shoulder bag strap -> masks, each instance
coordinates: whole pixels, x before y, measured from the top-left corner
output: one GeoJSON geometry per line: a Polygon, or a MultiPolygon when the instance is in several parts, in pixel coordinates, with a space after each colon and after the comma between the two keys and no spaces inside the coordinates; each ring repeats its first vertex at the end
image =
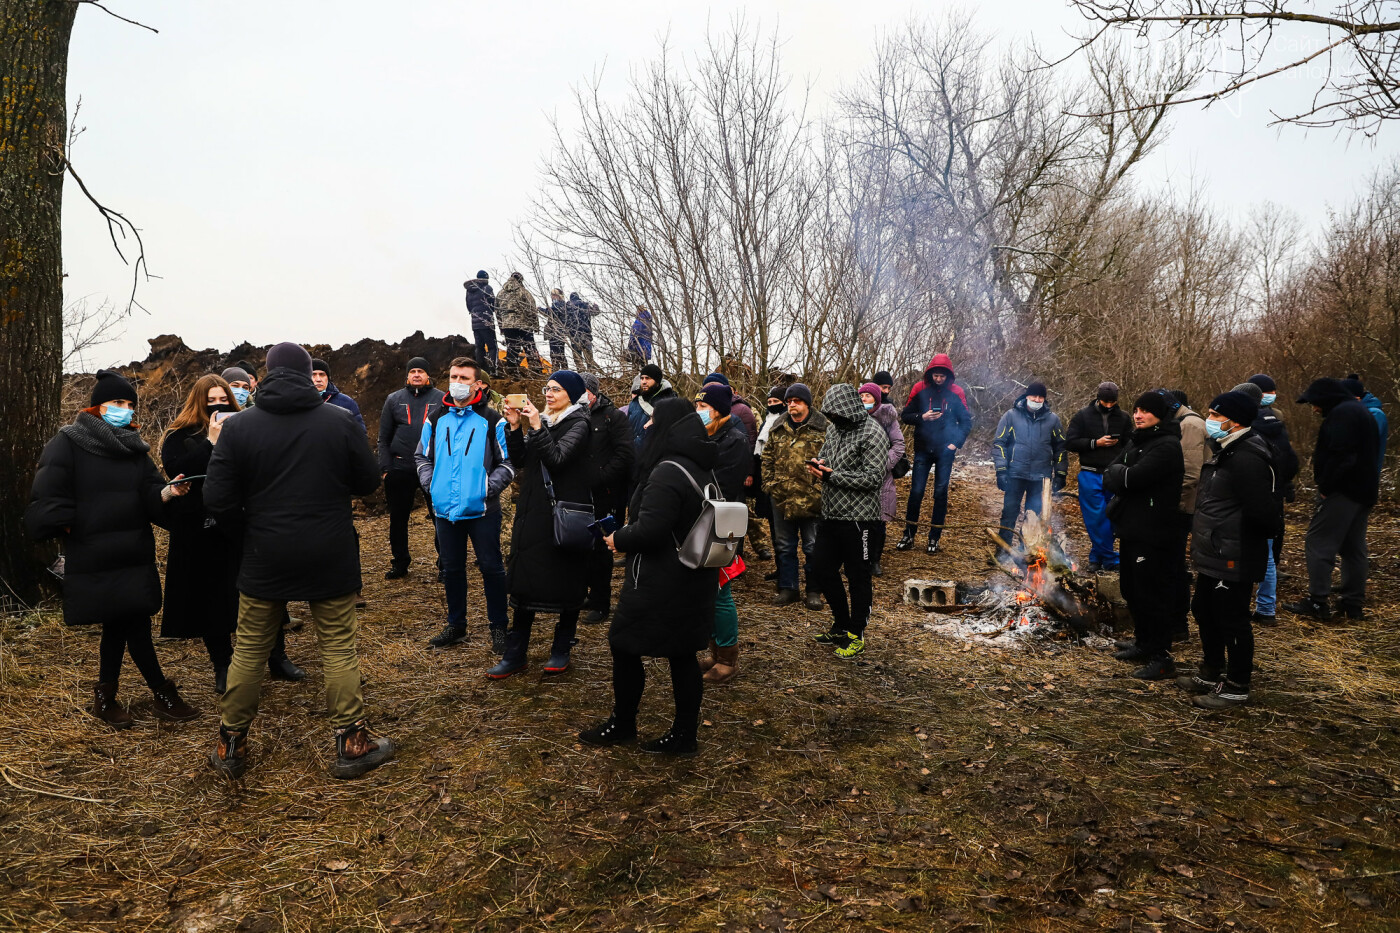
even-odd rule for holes
{"type": "Polygon", "coordinates": [[[557,501],[551,475],[547,467],[541,459],[540,464],[544,484],[548,495],[552,503],[557,501]]]}

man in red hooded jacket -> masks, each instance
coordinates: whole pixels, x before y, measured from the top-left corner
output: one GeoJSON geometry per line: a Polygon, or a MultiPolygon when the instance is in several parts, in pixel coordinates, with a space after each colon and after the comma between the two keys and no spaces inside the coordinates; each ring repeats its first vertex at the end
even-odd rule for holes
{"type": "Polygon", "coordinates": [[[912,547],[930,470],[934,471],[934,504],[928,532],[926,551],[930,554],[937,552],[946,517],[949,485],[955,455],[972,431],[972,417],[961,388],[956,385],[952,362],[947,354],[939,353],[932,358],[921,381],[915,385],[901,414],[901,422],[914,426],[915,450],[912,474],[912,485],[906,509],[906,527],[896,549],[907,550],[912,547]]]}

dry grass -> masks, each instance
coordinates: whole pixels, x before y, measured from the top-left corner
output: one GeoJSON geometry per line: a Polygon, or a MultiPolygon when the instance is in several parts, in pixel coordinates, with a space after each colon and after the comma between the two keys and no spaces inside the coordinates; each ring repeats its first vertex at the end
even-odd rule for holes
{"type": "MultiPolygon", "coordinates": [[[[377,728],[400,743],[400,759],[358,783],[335,783],[324,772],[331,749],[311,632],[292,636],[291,654],[313,673],[305,685],[269,684],[253,737],[253,766],[244,782],[231,786],[203,766],[216,718],[169,728],[149,716],[123,735],[103,731],[83,711],[96,662],[96,632],[65,628],[53,614],[6,621],[0,672],[0,928],[34,930],[378,930],[387,929],[716,930],[1318,930],[1394,930],[1397,922],[1400,768],[1396,524],[1392,513],[1373,522],[1379,561],[1372,621],[1353,626],[1305,627],[1294,620],[1260,633],[1256,704],[1226,716],[1201,715],[1172,688],[1133,682],[1106,654],[1063,644],[1023,653],[971,647],[923,631],[924,615],[898,605],[898,582],[909,576],[986,577],[981,531],[950,532],[936,558],[887,552],[867,656],[844,664],[807,640],[825,618],[798,608],[770,609],[761,564],[738,584],[743,646],[740,678],[706,694],[700,758],[656,762],[632,749],[583,750],[572,737],[609,705],[609,664],[603,628],[584,627],[574,671],[551,683],[534,673],[497,685],[480,676],[490,661],[478,627],[472,646],[431,654],[423,645],[443,619],[441,591],[419,564],[410,580],[385,583],[385,518],[362,521],[369,605],[361,625],[367,700],[377,728]]],[[[160,643],[160,657],[193,702],[213,710],[211,678],[199,643],[160,643]]],[[[643,713],[644,733],[663,730],[670,697],[664,667],[653,665],[643,713]]],[[[959,480],[952,515],[995,515],[995,488],[959,480]]],[[[144,690],[128,665],[122,694],[142,711],[144,690]]],[[[415,554],[431,553],[426,523],[414,516],[415,554]]],[[[1299,573],[1301,539],[1295,528],[1285,569],[1299,573]]],[[[485,626],[474,589],[472,625],[485,626]]],[[[1284,596],[1298,595],[1297,576],[1285,579],[1284,596]]]]}

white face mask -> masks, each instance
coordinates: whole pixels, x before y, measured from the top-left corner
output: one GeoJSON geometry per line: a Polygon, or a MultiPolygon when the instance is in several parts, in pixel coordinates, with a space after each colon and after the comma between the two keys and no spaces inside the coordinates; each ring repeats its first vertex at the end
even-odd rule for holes
{"type": "Polygon", "coordinates": [[[1027,398],[1027,408],[1031,411],[1038,411],[1042,409],[1044,405],[1044,401],[1034,401],[1027,398]]]}
{"type": "Polygon", "coordinates": [[[449,385],[449,393],[455,402],[461,402],[471,398],[476,392],[475,387],[466,383],[454,382],[449,385]]]}

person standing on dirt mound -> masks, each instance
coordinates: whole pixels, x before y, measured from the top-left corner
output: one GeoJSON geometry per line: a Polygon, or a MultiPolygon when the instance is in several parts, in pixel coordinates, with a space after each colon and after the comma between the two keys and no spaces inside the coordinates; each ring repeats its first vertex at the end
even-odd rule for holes
{"type": "Polygon", "coordinates": [[[1115,457],[1102,474],[1102,487],[1111,497],[1108,513],[1121,544],[1120,583],[1134,623],[1135,644],[1116,653],[1116,659],[1142,663],[1131,675],[1143,680],[1158,680],[1176,676],[1171,653],[1171,621],[1166,587],[1170,579],[1166,572],[1175,538],[1173,526],[1184,468],[1180,442],[1180,430],[1163,395],[1155,390],[1143,393],[1135,403],[1132,419],[1134,427],[1127,448],[1115,457]]]}
{"type": "Polygon", "coordinates": [[[1192,559],[1197,577],[1191,608],[1200,634],[1203,658],[1196,673],[1177,678],[1178,686],[1194,695],[1193,704],[1203,709],[1229,709],[1249,701],[1255,645],[1249,605],[1254,586],[1264,578],[1268,542],[1283,528],[1283,512],[1275,493],[1276,482],[1272,454],[1266,442],[1251,427],[1258,415],[1258,404],[1245,393],[1230,391],[1217,396],[1211,403],[1205,426],[1212,442],[1213,457],[1203,466],[1198,484],[1192,531],[1192,559]]]}
{"type": "Polygon", "coordinates": [[[93,688],[92,715],[115,729],[129,728],[135,721],[116,699],[123,654],[127,652],[154,695],[156,717],[180,723],[197,717],[200,711],[188,705],[162,671],[151,638],[151,616],[161,608],[161,588],[151,524],[169,525],[168,503],[188,493],[189,483],[167,484],[148,455],[149,448],[133,422],[137,401],[136,388],[117,372],[99,370],[88,407],[46,444],[40,458],[24,519],[27,533],[35,540],[59,539],[64,549],[63,612],[65,625],[101,625],[98,679],[93,688]]]}
{"type": "Polygon", "coordinates": [[[408,361],[405,386],[390,394],[386,399],[381,413],[377,454],[390,521],[389,533],[391,564],[384,578],[391,580],[406,577],[411,560],[408,543],[408,524],[415,500],[421,490],[431,514],[432,502],[426,485],[420,484],[415,461],[415,452],[429,412],[439,404],[442,395],[433,385],[429,374],[430,364],[424,357],[414,357],[408,361]]]}
{"type": "Polygon", "coordinates": [[[626,557],[625,580],[609,631],[614,699],[611,716],[577,735],[581,742],[595,746],[617,746],[637,739],[636,718],[645,684],[644,657],[664,657],[669,661],[675,710],[673,725],[660,737],[640,744],[642,750],[653,754],[686,755],[695,754],[704,683],[696,655],[710,638],[713,626],[719,570],[707,568],[690,569],[682,563],[676,542],[684,539],[702,512],[703,497],[699,489],[712,482],[719,451],[690,402],[675,397],[658,401],[651,416],[653,420],[637,464],[637,484],[629,506],[630,523],[605,539],[608,547],[626,557]]]}
{"type": "Polygon", "coordinates": [[[329,366],[324,360],[312,359],[312,381],[325,403],[345,410],[355,421],[363,432],[367,433],[367,428],[356,400],[340,391],[331,380],[329,373],[329,366]]]}
{"type": "Polygon", "coordinates": [[[822,516],[812,557],[811,575],[832,611],[833,621],[828,631],[816,637],[817,643],[834,647],[837,658],[852,659],[865,652],[864,636],[873,603],[872,580],[870,570],[872,528],[881,521],[880,491],[886,473],[889,442],[886,430],[866,411],[855,387],[844,383],[830,387],[820,409],[828,421],[826,439],[816,460],[809,463],[808,472],[822,483],[822,516]],[[843,568],[850,587],[850,603],[841,576],[843,568]]]}
{"type": "Polygon", "coordinates": [[[326,405],[312,380],[312,358],[296,343],[282,343],[270,348],[258,406],[226,422],[210,463],[204,490],[205,506],[218,521],[243,525],[243,560],[240,568],[238,636],[221,707],[219,738],[208,760],[217,771],[236,779],[248,765],[248,733],[258,708],[264,669],[276,641],[288,600],[307,600],[316,625],[336,753],[330,772],[336,778],[356,778],[392,758],[394,747],[390,739],[370,737],[362,696],[355,604],[361,584],[359,544],[353,521],[352,498],[372,495],[380,486],[380,475],[362,429],[338,408],[326,405]]]}
{"type": "Polygon", "coordinates": [[[1000,523],[1000,537],[1006,545],[1011,546],[1023,501],[1025,510],[1040,513],[1042,508],[1043,480],[1052,478],[1052,492],[1058,492],[1065,487],[1068,471],[1064,432],[1058,415],[1049,409],[1047,386],[1042,382],[1036,381],[1029,384],[1025,391],[999,421],[994,437],[993,450],[997,486],[1004,494],[1000,523]]]}
{"type": "Polygon", "coordinates": [[[495,374],[499,361],[499,350],[496,337],[496,325],[497,309],[495,295],[486,270],[479,270],[475,278],[464,281],[465,301],[469,313],[475,346],[476,357],[487,371],[495,374]]]}
{"type": "Polygon", "coordinates": [[[517,374],[522,363],[529,370],[542,374],[545,369],[535,342],[535,335],[538,325],[538,309],[533,295],[525,286],[522,273],[513,272],[496,299],[496,306],[506,346],[505,366],[508,373],[517,374]]]}
{"type": "Polygon", "coordinates": [[[550,655],[542,671],[547,675],[560,675],[569,668],[579,615],[587,594],[588,568],[586,553],[562,546],[556,534],[554,503],[591,504],[589,449],[590,423],[583,402],[587,390],[581,376],[570,369],[553,373],[544,388],[545,408],[540,412],[527,397],[521,409],[506,406],[508,456],[519,481],[506,583],[514,615],[503,657],[486,675],[497,681],[525,671],[532,628],[538,613],[558,614],[550,655]]]}
{"type": "Polygon", "coordinates": [[[906,526],[896,549],[902,551],[912,549],[930,470],[934,472],[934,502],[925,550],[930,554],[937,552],[946,518],[949,486],[955,456],[970,434],[973,424],[963,391],[956,383],[952,362],[947,354],[939,353],[932,358],[921,382],[915,384],[901,414],[901,422],[914,426],[915,450],[912,472],[912,484],[906,508],[906,526]]]}
{"type": "Polygon", "coordinates": [[[1104,475],[1109,465],[1115,462],[1123,451],[1121,445],[1134,429],[1135,417],[1131,418],[1118,406],[1119,388],[1114,382],[1103,382],[1098,387],[1095,400],[1072,415],[1066,433],[1065,448],[1078,455],[1079,467],[1077,476],[1078,494],[1083,523],[1091,543],[1088,566],[1089,572],[1116,571],[1119,565],[1119,556],[1114,547],[1114,526],[1107,513],[1110,496],[1104,489],[1104,475]]]}

